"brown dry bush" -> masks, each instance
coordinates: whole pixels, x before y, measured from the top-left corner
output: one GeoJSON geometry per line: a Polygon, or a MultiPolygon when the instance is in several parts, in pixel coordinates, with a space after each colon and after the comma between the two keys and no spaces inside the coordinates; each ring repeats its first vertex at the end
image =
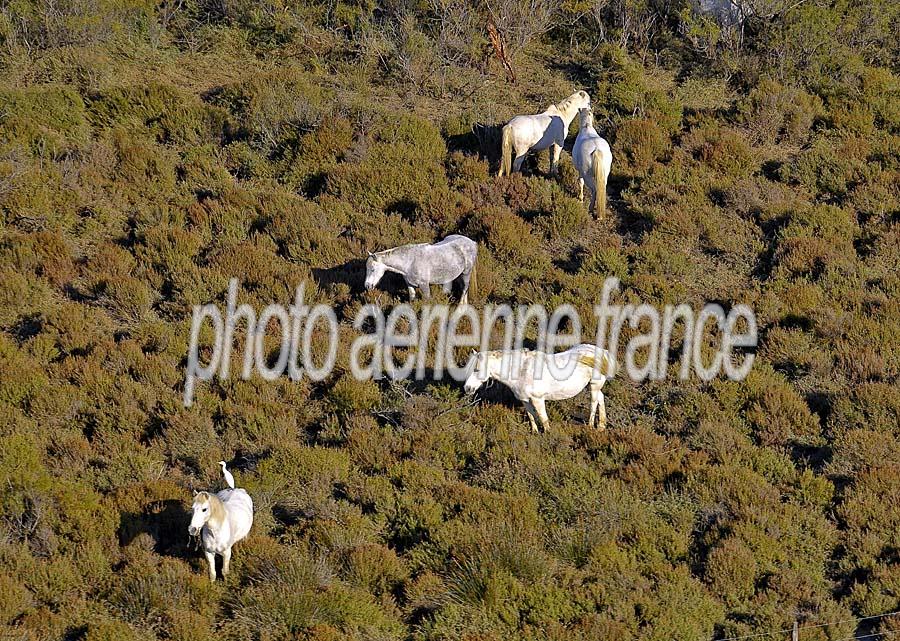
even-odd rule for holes
{"type": "Polygon", "coordinates": [[[640,173],[646,172],[655,161],[659,160],[668,149],[669,141],[665,133],[654,121],[646,119],[633,119],[622,122],[616,130],[614,142],[615,148],[615,161],[621,160],[627,163],[635,172],[640,173]]]}
{"type": "MultiPolygon", "coordinates": [[[[0,8],[0,498],[0,622],[28,638],[127,639],[135,638],[480,639],[714,638],[848,618],[896,610],[897,378],[900,374],[897,188],[898,82],[891,66],[896,5],[880,0],[863,6],[802,3],[779,14],[749,17],[744,31],[663,3],[541,6],[518,33],[508,27],[523,7],[493,7],[519,83],[508,83],[484,32],[484,12],[465,1],[376,7],[373,2],[108,5],[9,3],[0,8]],[[749,304],[756,310],[762,344],[748,380],[607,382],[608,430],[584,426],[587,394],[550,406],[552,431],[533,436],[518,402],[499,385],[466,400],[452,381],[427,386],[353,380],[347,360],[354,315],[365,302],[399,303],[405,291],[360,293],[364,252],[463,232],[479,240],[479,290],[472,303],[576,302],[585,320],[607,274],[621,278],[620,302],[749,304]],[[306,283],[307,300],[335,305],[340,319],[339,371],[324,381],[239,379],[245,329],[234,336],[230,379],[198,383],[193,407],[181,406],[191,306],[224,303],[230,278],[241,278],[240,303],[291,303],[296,285],[306,283]],[[497,179],[489,171],[499,143],[497,122],[583,88],[591,93],[599,131],[612,140],[614,161],[607,220],[593,222],[573,197],[578,179],[567,153],[556,181],[539,172],[497,179]],[[190,490],[222,488],[218,460],[226,460],[257,506],[254,530],[236,549],[227,585],[210,585],[185,533],[190,490]]],[[[279,342],[271,325],[262,346],[271,359],[279,342]]],[[[325,334],[315,331],[312,355],[325,352],[325,334]]],[[[853,636],[849,622],[830,629],[831,636],[853,636]]],[[[208,323],[201,333],[205,356],[214,336],[208,323]]]]}

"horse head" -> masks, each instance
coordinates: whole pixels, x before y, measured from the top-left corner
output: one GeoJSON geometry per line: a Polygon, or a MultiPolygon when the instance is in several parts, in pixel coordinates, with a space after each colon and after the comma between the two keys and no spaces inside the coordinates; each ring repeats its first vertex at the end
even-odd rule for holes
{"type": "Polygon", "coordinates": [[[188,531],[190,536],[197,536],[210,517],[212,512],[209,492],[204,492],[195,493],[192,508],[192,516],[188,531]]]}
{"type": "Polygon", "coordinates": [[[386,270],[386,266],[375,253],[368,252],[368,257],[366,263],[366,275],[364,285],[366,290],[372,290],[382,278],[386,270]]]}
{"type": "Polygon", "coordinates": [[[488,380],[489,376],[487,369],[487,362],[488,352],[477,352],[473,349],[467,367],[470,371],[469,375],[464,383],[464,390],[467,395],[472,395],[488,380]]]}
{"type": "Polygon", "coordinates": [[[593,114],[590,108],[586,107],[579,110],[580,124],[580,128],[593,127],[593,114]]]}

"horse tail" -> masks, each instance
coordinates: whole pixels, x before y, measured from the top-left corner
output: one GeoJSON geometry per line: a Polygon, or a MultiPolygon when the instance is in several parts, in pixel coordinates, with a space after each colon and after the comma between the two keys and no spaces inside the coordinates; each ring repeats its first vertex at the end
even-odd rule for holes
{"type": "Polygon", "coordinates": [[[594,354],[580,354],[578,357],[578,363],[586,366],[608,378],[614,376],[616,368],[614,362],[608,351],[604,350],[596,350],[594,354]],[[599,357],[596,352],[600,352],[599,357]],[[596,361],[599,358],[599,363],[596,361]]]}
{"type": "Polygon", "coordinates": [[[511,137],[512,135],[510,124],[508,124],[503,127],[502,131],[501,160],[499,176],[511,175],[511,165],[512,143],[511,137]]]}
{"type": "Polygon", "coordinates": [[[605,213],[606,205],[606,176],[602,166],[602,151],[598,149],[592,152],[592,173],[594,185],[594,196],[592,200],[592,209],[595,216],[599,215],[602,218],[605,213]]]}

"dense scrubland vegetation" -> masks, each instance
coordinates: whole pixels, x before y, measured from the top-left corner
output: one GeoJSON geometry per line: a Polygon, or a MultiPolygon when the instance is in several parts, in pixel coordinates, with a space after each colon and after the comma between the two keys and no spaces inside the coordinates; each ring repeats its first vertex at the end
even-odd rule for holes
{"type": "MultiPolygon", "coordinates": [[[[434,1],[128,0],[2,1],[0,21],[0,622],[12,639],[709,639],[890,612],[900,607],[900,289],[898,7],[892,0],[762,1],[702,13],[690,0],[434,1]],[[612,381],[606,386],[610,430],[587,429],[585,397],[550,407],[554,432],[532,435],[520,407],[496,387],[469,406],[454,382],[358,382],[347,373],[345,348],[338,372],[321,383],[238,379],[199,386],[193,408],[180,404],[192,304],[223,301],[229,277],[240,278],[244,303],[287,303],[304,280],[309,298],[337,307],[346,343],[354,314],[368,300],[390,306],[406,298],[401,287],[361,293],[364,252],[459,231],[481,242],[477,306],[490,302],[576,303],[587,319],[605,277],[620,277],[624,301],[749,303],[761,324],[758,360],[746,381],[612,381]],[[515,113],[533,113],[580,87],[591,92],[598,126],[615,151],[608,216],[594,223],[576,197],[576,174],[566,155],[559,182],[546,178],[547,157],[523,175],[496,180],[496,125],[515,113]],[[211,585],[186,531],[191,489],[220,488],[219,459],[227,460],[258,506],[252,536],[237,548],[229,580],[211,585]],[[518,77],[510,83],[490,46],[485,23],[492,14],[518,77]]],[[[803,631],[803,640],[851,637],[855,622],[803,631]]],[[[900,630],[900,618],[885,617],[858,630],[900,630]]]]}

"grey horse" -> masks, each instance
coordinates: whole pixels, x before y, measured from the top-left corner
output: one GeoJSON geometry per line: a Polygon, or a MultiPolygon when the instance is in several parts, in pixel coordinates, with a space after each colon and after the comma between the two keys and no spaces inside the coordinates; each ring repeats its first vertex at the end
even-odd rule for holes
{"type": "Polygon", "coordinates": [[[365,286],[367,290],[373,289],[388,270],[402,275],[406,281],[411,301],[415,296],[415,289],[419,288],[426,299],[430,297],[430,284],[441,284],[445,292],[450,293],[453,281],[462,277],[463,289],[459,304],[467,305],[470,282],[475,286],[475,270],[477,255],[477,242],[461,235],[450,235],[438,243],[432,244],[421,243],[406,245],[374,253],[370,252],[366,264],[365,286]]]}

